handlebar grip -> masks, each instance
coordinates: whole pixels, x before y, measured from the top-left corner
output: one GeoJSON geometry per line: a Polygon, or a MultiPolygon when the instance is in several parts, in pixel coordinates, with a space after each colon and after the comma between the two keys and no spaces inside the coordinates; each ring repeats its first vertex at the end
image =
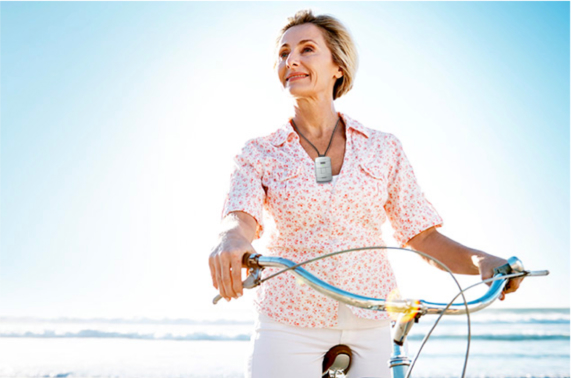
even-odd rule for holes
{"type": "Polygon", "coordinates": [[[243,255],[242,260],[242,266],[248,268],[249,266],[249,261],[250,257],[252,254],[248,252],[247,252],[243,255]]]}
{"type": "Polygon", "coordinates": [[[506,275],[511,274],[513,270],[509,263],[507,263],[503,265],[495,268],[493,270],[493,274],[496,275],[500,274],[502,275],[506,275]]]}
{"type": "Polygon", "coordinates": [[[514,272],[523,272],[524,268],[522,262],[516,257],[514,256],[509,258],[507,263],[501,266],[494,268],[493,271],[494,275],[501,274],[506,275],[510,274],[514,272]]]}
{"type": "MultiPolygon", "coordinates": [[[[251,262],[250,257],[254,256],[259,256],[258,254],[246,252],[242,258],[242,266],[248,268],[257,266],[257,262],[251,262]]],[[[252,288],[258,285],[259,271],[257,276],[256,274],[252,281],[248,279],[252,279],[252,274],[243,282],[244,288],[252,288]]],[[[215,305],[223,298],[219,293],[213,300],[213,304],[215,305]]]]}

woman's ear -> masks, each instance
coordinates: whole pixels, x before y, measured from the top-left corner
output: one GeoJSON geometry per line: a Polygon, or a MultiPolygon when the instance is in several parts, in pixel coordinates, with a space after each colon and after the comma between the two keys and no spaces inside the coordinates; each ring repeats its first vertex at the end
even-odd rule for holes
{"type": "Polygon", "coordinates": [[[339,68],[337,73],[335,75],[336,78],[338,79],[342,77],[343,75],[343,70],[340,68],[339,68]]]}

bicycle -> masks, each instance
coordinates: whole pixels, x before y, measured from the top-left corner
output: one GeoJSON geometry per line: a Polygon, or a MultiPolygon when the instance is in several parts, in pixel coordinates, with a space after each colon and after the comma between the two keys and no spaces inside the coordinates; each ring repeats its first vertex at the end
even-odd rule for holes
{"type": "MultiPolygon", "coordinates": [[[[250,289],[280,274],[290,271],[309,286],[320,293],[345,304],[375,311],[388,311],[394,314],[399,313],[398,318],[391,323],[391,333],[393,348],[389,363],[392,378],[409,378],[423,347],[443,315],[466,315],[468,320],[468,341],[462,377],[465,376],[469,352],[471,334],[469,314],[486,308],[498,298],[511,278],[549,275],[549,271],[526,271],[518,257],[511,257],[506,264],[495,269],[493,277],[463,289],[446,266],[430,256],[418,251],[394,247],[365,247],[330,253],[299,263],[280,257],[264,256],[257,254],[244,254],[243,265],[247,268],[249,274],[243,283],[243,288],[250,289]],[[334,255],[368,249],[395,249],[411,251],[434,261],[451,274],[460,291],[449,303],[433,303],[422,300],[396,299],[389,300],[367,297],[347,292],[319,279],[301,266],[334,255]],[[433,326],[425,337],[414,360],[410,360],[403,349],[407,337],[413,326],[423,315],[439,315],[433,326]],[[479,298],[468,302],[464,296],[464,292],[482,283],[491,283],[487,292],[479,298]],[[281,268],[283,269],[263,279],[261,277],[261,271],[265,268],[281,268]],[[461,296],[464,303],[454,303],[461,296]]],[[[324,357],[322,378],[342,378],[349,371],[351,362],[351,349],[344,345],[337,345],[330,349],[324,357]]],[[[219,295],[213,299],[214,305],[223,297],[219,295]]]]}

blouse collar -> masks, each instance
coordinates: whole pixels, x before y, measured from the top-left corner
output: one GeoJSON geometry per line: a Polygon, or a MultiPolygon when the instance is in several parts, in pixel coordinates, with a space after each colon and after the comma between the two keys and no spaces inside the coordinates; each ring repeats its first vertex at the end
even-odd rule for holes
{"type": "MultiPolygon", "coordinates": [[[[282,127],[272,134],[270,138],[270,142],[276,147],[281,145],[290,138],[291,134],[296,135],[295,131],[291,124],[291,119],[282,126],[282,127]]],[[[339,116],[342,118],[346,125],[347,129],[351,129],[361,134],[367,138],[369,138],[369,131],[362,125],[358,121],[354,120],[345,114],[338,112],[339,116]]]]}

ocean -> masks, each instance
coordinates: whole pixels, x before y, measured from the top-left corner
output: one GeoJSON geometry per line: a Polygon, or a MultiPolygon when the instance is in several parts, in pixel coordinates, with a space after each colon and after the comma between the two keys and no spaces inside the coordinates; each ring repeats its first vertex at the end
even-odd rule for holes
{"type": "MultiPolygon", "coordinates": [[[[237,378],[243,376],[243,363],[248,351],[250,331],[253,323],[252,314],[232,313],[228,319],[205,320],[203,316],[184,319],[82,319],[66,318],[52,319],[0,317],[0,377],[21,378],[35,377],[134,378],[237,378]]],[[[481,378],[558,378],[570,376],[570,325],[569,309],[489,309],[472,315],[472,340],[466,377],[481,378]]],[[[465,316],[448,316],[441,321],[419,357],[412,377],[457,377],[461,375],[466,348],[467,325],[465,316]]],[[[437,317],[427,316],[414,326],[408,343],[409,357],[414,358],[424,336],[437,317]]]]}

